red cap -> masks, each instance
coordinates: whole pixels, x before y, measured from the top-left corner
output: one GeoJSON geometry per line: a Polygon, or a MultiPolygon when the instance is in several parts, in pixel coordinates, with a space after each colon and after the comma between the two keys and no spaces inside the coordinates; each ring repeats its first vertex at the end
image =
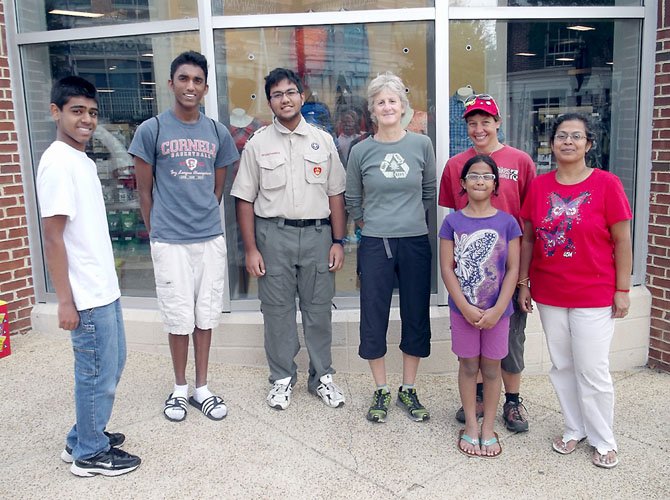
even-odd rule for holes
{"type": "Polygon", "coordinates": [[[489,94],[478,94],[470,97],[465,100],[465,110],[462,116],[464,118],[475,111],[481,111],[496,117],[500,115],[499,109],[494,99],[489,94]]]}

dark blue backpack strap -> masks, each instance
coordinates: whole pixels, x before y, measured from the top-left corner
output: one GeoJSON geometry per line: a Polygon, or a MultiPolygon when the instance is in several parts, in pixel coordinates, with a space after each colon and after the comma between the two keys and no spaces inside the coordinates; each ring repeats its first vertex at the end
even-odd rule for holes
{"type": "Polygon", "coordinates": [[[156,165],[158,154],[158,142],[160,130],[160,122],[157,115],[155,118],[157,126],[157,128],[154,151],[154,159],[152,167],[153,174],[154,180],[155,182],[156,174],[156,165]]]}
{"type": "Polygon", "coordinates": [[[210,118],[211,121],[214,127],[214,128],[217,138],[218,144],[219,142],[218,147],[222,146],[221,145],[221,142],[220,135],[216,122],[214,119],[210,118]]]}

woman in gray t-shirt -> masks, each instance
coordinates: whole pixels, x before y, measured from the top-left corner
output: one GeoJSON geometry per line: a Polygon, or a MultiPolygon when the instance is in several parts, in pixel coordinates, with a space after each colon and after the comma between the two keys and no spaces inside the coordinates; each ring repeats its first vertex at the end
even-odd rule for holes
{"type": "Polygon", "coordinates": [[[374,78],[368,88],[368,106],[377,128],[376,133],[352,147],[348,161],[345,198],[348,210],[362,231],[359,253],[361,318],[359,356],[368,360],[376,386],[372,404],[367,415],[368,421],[385,422],[391,396],[386,380],[385,357],[387,349],[386,339],[392,295],[396,276],[399,286],[401,319],[402,323],[400,348],[403,354],[403,384],[399,389],[397,402],[414,421],[428,420],[429,414],[418,399],[414,384],[420,360],[430,354],[430,326],[429,315],[431,252],[426,221],[426,211],[434,201],[436,186],[434,149],[428,137],[407,131],[402,127],[401,120],[409,105],[402,80],[390,72],[374,78]]]}

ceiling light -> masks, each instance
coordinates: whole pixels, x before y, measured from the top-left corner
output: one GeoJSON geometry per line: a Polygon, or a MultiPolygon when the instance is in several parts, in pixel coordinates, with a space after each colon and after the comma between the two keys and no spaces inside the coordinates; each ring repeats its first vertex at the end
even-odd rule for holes
{"type": "Polygon", "coordinates": [[[149,52],[150,53],[144,53],[140,55],[143,57],[153,57],[154,54],[149,52]]]}
{"type": "Polygon", "coordinates": [[[147,81],[143,81],[139,83],[142,85],[156,85],[156,83],[154,82],[147,81]]]}
{"type": "Polygon", "coordinates": [[[97,91],[99,93],[114,93],[115,91],[114,89],[110,89],[98,88],[97,91]]]}
{"type": "Polygon", "coordinates": [[[108,68],[111,72],[112,71],[117,69],[117,66],[115,65],[111,66],[108,68]]]}
{"type": "Polygon", "coordinates": [[[583,32],[586,31],[591,31],[596,30],[596,28],[588,26],[578,25],[573,25],[575,26],[571,26],[567,27],[567,29],[577,31],[583,32]]]}
{"type": "Polygon", "coordinates": [[[573,58],[565,57],[560,57],[556,58],[556,61],[565,62],[572,62],[576,59],[573,58]]]}
{"type": "Polygon", "coordinates": [[[105,16],[101,13],[84,12],[54,9],[54,10],[49,11],[49,14],[58,15],[74,16],[76,17],[97,18],[105,16]]]}
{"type": "Polygon", "coordinates": [[[152,97],[142,97],[142,100],[154,100],[154,98],[152,97]]]}
{"type": "Polygon", "coordinates": [[[614,64],[613,61],[609,61],[605,63],[608,65],[612,65],[614,64]]]}
{"type": "Polygon", "coordinates": [[[527,52],[520,52],[515,54],[516,56],[529,57],[533,57],[537,55],[538,54],[527,52]]]}

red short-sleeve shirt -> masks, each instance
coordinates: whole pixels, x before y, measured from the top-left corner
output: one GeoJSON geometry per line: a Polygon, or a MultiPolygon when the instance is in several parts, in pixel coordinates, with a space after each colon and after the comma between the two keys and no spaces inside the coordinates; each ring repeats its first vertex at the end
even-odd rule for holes
{"type": "Polygon", "coordinates": [[[618,222],[632,219],[630,206],[621,182],[613,173],[595,169],[587,179],[575,185],[562,185],[557,182],[555,171],[537,177],[531,186],[520,213],[522,219],[531,222],[535,238],[530,269],[531,293],[533,299],[542,304],[560,307],[605,307],[612,304],[616,281],[614,247],[610,232],[611,226],[618,222]]]}

